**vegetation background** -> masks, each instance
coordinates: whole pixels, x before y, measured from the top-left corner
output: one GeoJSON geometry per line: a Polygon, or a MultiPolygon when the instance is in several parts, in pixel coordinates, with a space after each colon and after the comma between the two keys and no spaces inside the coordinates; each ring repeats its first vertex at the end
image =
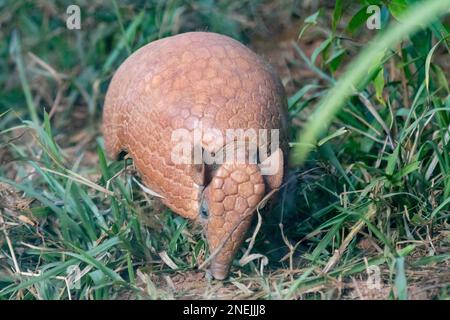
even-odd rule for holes
{"type": "MultiPolygon", "coordinates": [[[[267,0],[71,1],[0,1],[0,299],[159,299],[202,298],[283,299],[448,299],[450,286],[449,260],[450,256],[449,208],[450,198],[450,89],[450,22],[448,16],[427,18],[425,13],[437,1],[389,0],[333,1],[267,0]],[[100,128],[102,104],[111,76],[128,55],[150,41],[192,30],[206,30],[229,35],[241,41],[268,60],[276,67],[289,95],[289,115],[293,137],[300,132],[299,140],[292,140],[293,148],[301,148],[311,128],[329,118],[333,122],[307,143],[309,154],[292,158],[291,172],[276,204],[262,209],[262,227],[252,234],[255,240],[250,252],[265,255],[242,266],[238,256],[229,279],[222,282],[209,280],[197,268],[209,254],[200,227],[173,214],[141,190],[134,180],[131,160],[112,162],[105,159],[100,128]],[[397,38],[393,46],[379,48],[381,54],[367,62],[363,79],[353,84],[339,111],[329,112],[327,96],[358,68],[352,65],[379,35],[397,38]],[[419,30],[404,36],[392,26],[410,22],[408,13],[418,3],[425,17],[417,22],[419,30]],[[75,3],[81,8],[81,30],[69,30],[66,26],[66,8],[75,3]],[[381,29],[371,30],[366,26],[368,5],[380,7],[381,29]]],[[[243,252],[250,246],[245,242],[243,252]]]]}

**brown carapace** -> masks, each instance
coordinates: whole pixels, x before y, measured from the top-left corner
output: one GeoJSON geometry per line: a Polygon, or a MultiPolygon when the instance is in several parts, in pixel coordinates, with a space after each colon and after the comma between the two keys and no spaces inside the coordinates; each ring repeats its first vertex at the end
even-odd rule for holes
{"type": "MultiPolygon", "coordinates": [[[[155,41],[143,47],[130,56],[117,70],[108,88],[103,113],[103,130],[106,151],[110,158],[116,158],[123,151],[127,152],[132,158],[144,184],[153,191],[161,195],[163,203],[181,216],[202,222],[211,253],[217,253],[211,260],[210,272],[217,279],[223,279],[227,277],[234,256],[244,238],[258,204],[268,192],[279,187],[282,182],[287,149],[285,128],[286,98],[282,84],[270,66],[244,45],[226,36],[204,32],[190,32],[155,41]],[[228,160],[218,164],[196,163],[178,163],[173,160],[173,150],[179,141],[174,140],[174,132],[182,130],[186,136],[199,130],[202,134],[198,143],[202,150],[214,155],[228,147],[229,140],[225,139],[229,129],[254,129],[257,133],[262,129],[279,129],[279,148],[258,154],[257,160],[252,162],[249,157],[244,161],[228,160]],[[263,175],[262,164],[275,165],[276,170],[269,175],[263,175]],[[220,139],[211,133],[222,134],[224,138],[220,139]]],[[[267,148],[270,144],[270,133],[266,140],[257,138],[258,149],[267,148]]]]}

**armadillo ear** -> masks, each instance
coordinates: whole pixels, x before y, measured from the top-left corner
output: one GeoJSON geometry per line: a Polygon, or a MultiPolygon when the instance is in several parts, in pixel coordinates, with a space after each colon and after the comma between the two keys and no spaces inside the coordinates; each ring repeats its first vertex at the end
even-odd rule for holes
{"type": "Polygon", "coordinates": [[[203,161],[203,151],[204,153],[203,147],[198,150],[195,150],[195,147],[190,150],[182,150],[187,153],[181,153],[180,157],[185,157],[181,159],[184,161],[188,161],[188,163],[185,162],[184,172],[186,172],[186,176],[191,177],[193,181],[196,185],[204,187],[205,185],[205,165],[203,161]]]}
{"type": "Polygon", "coordinates": [[[270,189],[275,189],[280,187],[282,183],[284,172],[284,158],[282,150],[279,148],[262,162],[259,165],[261,173],[270,189]]]}
{"type": "Polygon", "coordinates": [[[196,184],[200,186],[205,186],[205,166],[202,162],[202,164],[194,164],[190,166],[190,175],[192,178],[195,184],[196,184]]]}

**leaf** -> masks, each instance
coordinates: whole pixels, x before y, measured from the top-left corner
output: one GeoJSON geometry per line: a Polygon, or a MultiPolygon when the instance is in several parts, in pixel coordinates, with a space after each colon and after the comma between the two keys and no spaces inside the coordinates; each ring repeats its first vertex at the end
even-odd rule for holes
{"type": "MultiPolygon", "coordinates": [[[[352,182],[348,177],[344,169],[339,161],[330,145],[331,144],[325,143],[320,149],[321,154],[330,162],[343,177],[349,185],[349,186],[351,190],[355,190],[355,188],[352,182]]],[[[339,134],[343,134],[345,130],[345,127],[344,130],[340,132],[337,133],[339,134]]]]}
{"type": "Polygon", "coordinates": [[[386,236],[386,235],[381,232],[380,230],[364,217],[362,216],[361,215],[361,219],[364,220],[367,226],[371,231],[379,240],[383,242],[386,247],[391,251],[391,254],[395,255],[397,254],[394,246],[391,242],[386,236]]]}
{"type": "Polygon", "coordinates": [[[402,21],[402,17],[403,17],[408,8],[408,4],[406,0],[391,0],[388,5],[388,8],[391,13],[394,17],[396,19],[399,21],[402,21]]]}
{"type": "Polygon", "coordinates": [[[175,254],[176,252],[176,248],[178,240],[179,240],[182,233],[187,224],[187,220],[184,220],[180,226],[177,229],[173,235],[169,243],[169,254],[175,254]]]}
{"type": "Polygon", "coordinates": [[[391,176],[395,173],[394,172],[399,156],[400,149],[400,145],[398,145],[392,154],[389,155],[387,161],[388,161],[387,164],[385,172],[386,172],[386,175],[391,176]]]}
{"type": "Polygon", "coordinates": [[[298,38],[296,39],[300,39],[306,30],[311,26],[317,24],[317,20],[320,14],[320,10],[318,10],[318,11],[311,15],[307,17],[304,21],[304,25],[299,33],[298,38]]]}
{"type": "Polygon", "coordinates": [[[405,177],[409,174],[417,170],[418,170],[420,163],[419,161],[416,161],[409,164],[402,168],[401,169],[398,173],[394,175],[394,180],[400,180],[400,179],[405,177]]]}
{"type": "Polygon", "coordinates": [[[321,146],[327,142],[348,132],[348,131],[345,127],[341,127],[330,135],[327,136],[320,140],[317,145],[320,146],[321,146]]]}
{"type": "Polygon", "coordinates": [[[310,267],[305,271],[291,284],[285,297],[287,299],[291,299],[293,295],[294,296],[298,289],[301,285],[308,277],[314,270],[314,267],[310,267]]]}
{"type": "Polygon", "coordinates": [[[432,219],[443,209],[450,203],[450,198],[445,199],[435,210],[434,209],[430,216],[431,220],[432,219]]]}
{"type": "Polygon", "coordinates": [[[320,13],[320,10],[311,15],[306,18],[305,21],[306,24],[315,24],[317,23],[317,19],[320,13]]]}
{"type": "Polygon", "coordinates": [[[370,15],[371,14],[367,13],[367,7],[369,6],[365,6],[357,12],[352,18],[349,23],[347,29],[352,34],[356,32],[367,20],[370,16],[370,15]]]}
{"type": "Polygon", "coordinates": [[[345,219],[342,219],[335,224],[334,224],[326,234],[317,245],[316,247],[311,254],[313,261],[317,261],[318,257],[319,258],[323,251],[325,251],[328,246],[332,241],[335,235],[339,232],[341,225],[344,220],[345,219]]]}
{"type": "Polygon", "coordinates": [[[108,57],[102,68],[102,73],[104,74],[110,71],[111,68],[118,57],[123,48],[126,48],[128,43],[131,43],[134,39],[136,35],[136,31],[141,24],[143,20],[144,16],[144,11],[141,11],[134,19],[120,39],[114,50],[108,57]]]}
{"type": "Polygon", "coordinates": [[[367,73],[368,75],[372,75],[373,73],[373,77],[375,77],[377,73],[376,73],[379,69],[384,63],[386,59],[387,54],[387,50],[386,49],[379,52],[368,65],[367,70],[368,70],[367,73]]]}
{"type": "Polygon", "coordinates": [[[329,66],[332,72],[335,72],[339,67],[346,52],[346,50],[345,49],[341,49],[333,53],[331,57],[327,59],[328,60],[324,63],[329,66]]]}
{"type": "Polygon", "coordinates": [[[444,88],[447,94],[450,94],[450,92],[449,83],[445,74],[443,70],[437,65],[433,65],[431,66],[436,75],[437,80],[439,87],[440,88],[444,88]]]}
{"type": "Polygon", "coordinates": [[[431,256],[422,257],[411,263],[415,267],[426,265],[428,265],[450,260],[450,253],[445,253],[441,255],[431,256]]]}
{"type": "Polygon", "coordinates": [[[25,64],[23,60],[20,36],[18,32],[14,30],[11,37],[10,54],[15,62],[18,70],[19,77],[21,84],[27,107],[32,121],[37,125],[40,123],[39,118],[37,111],[36,105],[34,103],[33,98],[30,87],[26,72],[26,68],[25,64]]]}
{"type": "Polygon", "coordinates": [[[99,270],[101,270],[104,274],[108,276],[114,281],[121,282],[125,282],[122,278],[118,273],[113,270],[109,268],[100,261],[92,256],[87,252],[77,248],[75,248],[75,250],[80,253],[67,252],[66,250],[65,254],[72,257],[84,262],[95,267],[99,270]]]}
{"type": "Polygon", "coordinates": [[[430,69],[431,61],[433,54],[438,46],[441,42],[443,40],[441,40],[433,46],[431,50],[429,52],[426,58],[425,65],[425,82],[427,91],[429,92],[430,73],[430,69]]]}
{"type": "Polygon", "coordinates": [[[334,11],[333,12],[332,27],[333,33],[336,32],[336,29],[339,22],[341,18],[342,14],[343,4],[343,0],[336,0],[335,5],[334,11]]]}
{"type": "Polygon", "coordinates": [[[411,244],[402,249],[398,250],[397,252],[400,257],[405,257],[407,256],[415,250],[416,246],[417,245],[411,244]]]}
{"type": "Polygon", "coordinates": [[[315,62],[320,53],[322,53],[330,44],[332,40],[332,37],[329,37],[318,46],[314,51],[311,57],[311,61],[314,65],[315,63],[315,62]]]}
{"type": "Polygon", "coordinates": [[[405,271],[404,261],[404,257],[397,257],[396,260],[396,264],[395,262],[396,268],[395,287],[397,291],[397,296],[399,300],[406,300],[407,298],[407,281],[405,271]]]}
{"type": "Polygon", "coordinates": [[[374,85],[376,93],[376,97],[379,102],[384,105],[386,104],[383,97],[383,90],[385,85],[384,74],[384,68],[381,68],[374,80],[374,85]]]}
{"type": "Polygon", "coordinates": [[[313,84],[308,84],[304,86],[288,99],[288,109],[291,110],[299,101],[299,100],[303,98],[307,92],[311,90],[312,89],[317,88],[320,86],[313,84]]]}

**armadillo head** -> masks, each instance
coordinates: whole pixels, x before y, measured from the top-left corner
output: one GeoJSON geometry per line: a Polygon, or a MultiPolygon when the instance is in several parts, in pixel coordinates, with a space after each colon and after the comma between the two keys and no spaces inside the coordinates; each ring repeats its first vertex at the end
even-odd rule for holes
{"type": "Polygon", "coordinates": [[[210,272],[214,278],[221,280],[227,277],[233,259],[245,236],[257,207],[265,195],[267,190],[279,187],[283,176],[283,154],[279,149],[265,160],[263,164],[239,163],[224,163],[213,172],[210,182],[204,190],[200,206],[200,218],[204,224],[205,232],[211,254],[215,254],[210,265],[210,272]],[[274,174],[265,176],[262,167],[265,163],[277,168],[274,174]]]}

